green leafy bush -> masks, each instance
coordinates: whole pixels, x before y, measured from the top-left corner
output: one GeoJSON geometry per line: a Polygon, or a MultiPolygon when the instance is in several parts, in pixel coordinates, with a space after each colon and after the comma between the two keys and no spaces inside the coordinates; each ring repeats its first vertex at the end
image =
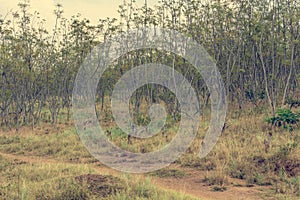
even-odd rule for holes
{"type": "Polygon", "coordinates": [[[289,109],[279,109],[276,114],[276,116],[269,118],[266,121],[271,124],[279,127],[290,128],[288,129],[293,130],[293,125],[297,124],[299,121],[300,117],[300,113],[295,113],[293,112],[289,109]]]}

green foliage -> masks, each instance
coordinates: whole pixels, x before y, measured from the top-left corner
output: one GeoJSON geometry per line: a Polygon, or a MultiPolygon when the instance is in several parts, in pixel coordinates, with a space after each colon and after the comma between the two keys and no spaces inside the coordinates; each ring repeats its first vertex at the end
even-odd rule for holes
{"type": "Polygon", "coordinates": [[[279,109],[276,114],[276,116],[266,119],[267,122],[271,124],[279,127],[283,126],[286,130],[288,128],[291,132],[293,129],[293,125],[297,124],[299,122],[300,114],[300,113],[295,113],[293,112],[289,109],[279,109]]]}

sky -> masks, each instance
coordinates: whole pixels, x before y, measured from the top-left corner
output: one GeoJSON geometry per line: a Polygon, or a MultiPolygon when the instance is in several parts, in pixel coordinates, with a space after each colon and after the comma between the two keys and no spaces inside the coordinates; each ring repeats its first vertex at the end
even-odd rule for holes
{"type": "MultiPolygon", "coordinates": [[[[41,18],[46,19],[46,26],[49,28],[54,26],[55,17],[53,11],[57,3],[61,3],[63,6],[64,14],[63,14],[65,18],[70,18],[70,17],[79,13],[85,18],[89,19],[93,23],[97,23],[99,19],[109,17],[113,17],[118,18],[118,7],[124,0],[30,0],[30,11],[39,11],[41,18]]],[[[17,4],[21,1],[19,0],[0,0],[0,15],[4,16],[8,13],[12,11],[16,11],[18,8],[17,4]]],[[[145,0],[135,0],[139,3],[143,3],[145,0]]],[[[150,4],[158,0],[148,0],[150,4]]]]}

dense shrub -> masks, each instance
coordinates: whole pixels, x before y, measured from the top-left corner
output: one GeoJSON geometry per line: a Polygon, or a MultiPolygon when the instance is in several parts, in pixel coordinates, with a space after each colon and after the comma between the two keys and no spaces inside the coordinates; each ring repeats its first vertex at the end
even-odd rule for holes
{"type": "Polygon", "coordinates": [[[300,117],[300,113],[295,113],[293,112],[289,109],[279,109],[276,114],[276,115],[272,117],[267,119],[266,121],[269,123],[270,123],[275,126],[280,127],[287,128],[292,131],[293,130],[293,126],[297,124],[299,121],[300,117]]]}

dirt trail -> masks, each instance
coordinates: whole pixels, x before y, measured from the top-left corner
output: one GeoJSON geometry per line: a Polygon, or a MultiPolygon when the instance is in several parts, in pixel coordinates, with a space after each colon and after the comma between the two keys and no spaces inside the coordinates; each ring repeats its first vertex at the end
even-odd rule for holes
{"type": "MultiPolygon", "coordinates": [[[[184,168],[184,170],[188,175],[178,179],[174,178],[162,178],[158,179],[157,185],[158,185],[164,188],[178,191],[198,197],[205,200],[256,200],[263,199],[262,196],[263,196],[262,192],[258,190],[260,187],[238,187],[231,185],[226,187],[226,191],[220,192],[212,191],[212,187],[206,185],[203,181],[206,172],[200,171],[194,169],[184,168]]],[[[230,179],[231,184],[232,183],[244,185],[244,181],[232,179],[230,179]]]]}
{"type": "MultiPolygon", "coordinates": [[[[185,171],[187,175],[181,178],[175,178],[173,177],[167,178],[151,177],[153,183],[158,186],[162,188],[167,190],[171,190],[194,196],[202,200],[257,200],[262,199],[262,192],[258,190],[260,187],[240,187],[228,186],[226,191],[218,192],[212,191],[212,188],[210,186],[206,186],[201,180],[203,180],[205,176],[205,172],[193,169],[187,168],[181,168],[177,166],[176,168],[180,169],[185,171]]],[[[0,152],[0,155],[5,158],[11,160],[16,160],[28,163],[40,163],[59,164],[78,165],[75,163],[71,163],[60,161],[53,159],[44,158],[35,156],[26,156],[10,154],[0,152]]],[[[87,164],[89,165],[97,170],[101,174],[106,174],[118,176],[121,173],[103,166],[99,166],[95,164],[87,164]]],[[[230,179],[230,181],[240,184],[242,180],[230,179]]],[[[145,177],[144,175],[136,175],[134,176],[145,177]]]]}

